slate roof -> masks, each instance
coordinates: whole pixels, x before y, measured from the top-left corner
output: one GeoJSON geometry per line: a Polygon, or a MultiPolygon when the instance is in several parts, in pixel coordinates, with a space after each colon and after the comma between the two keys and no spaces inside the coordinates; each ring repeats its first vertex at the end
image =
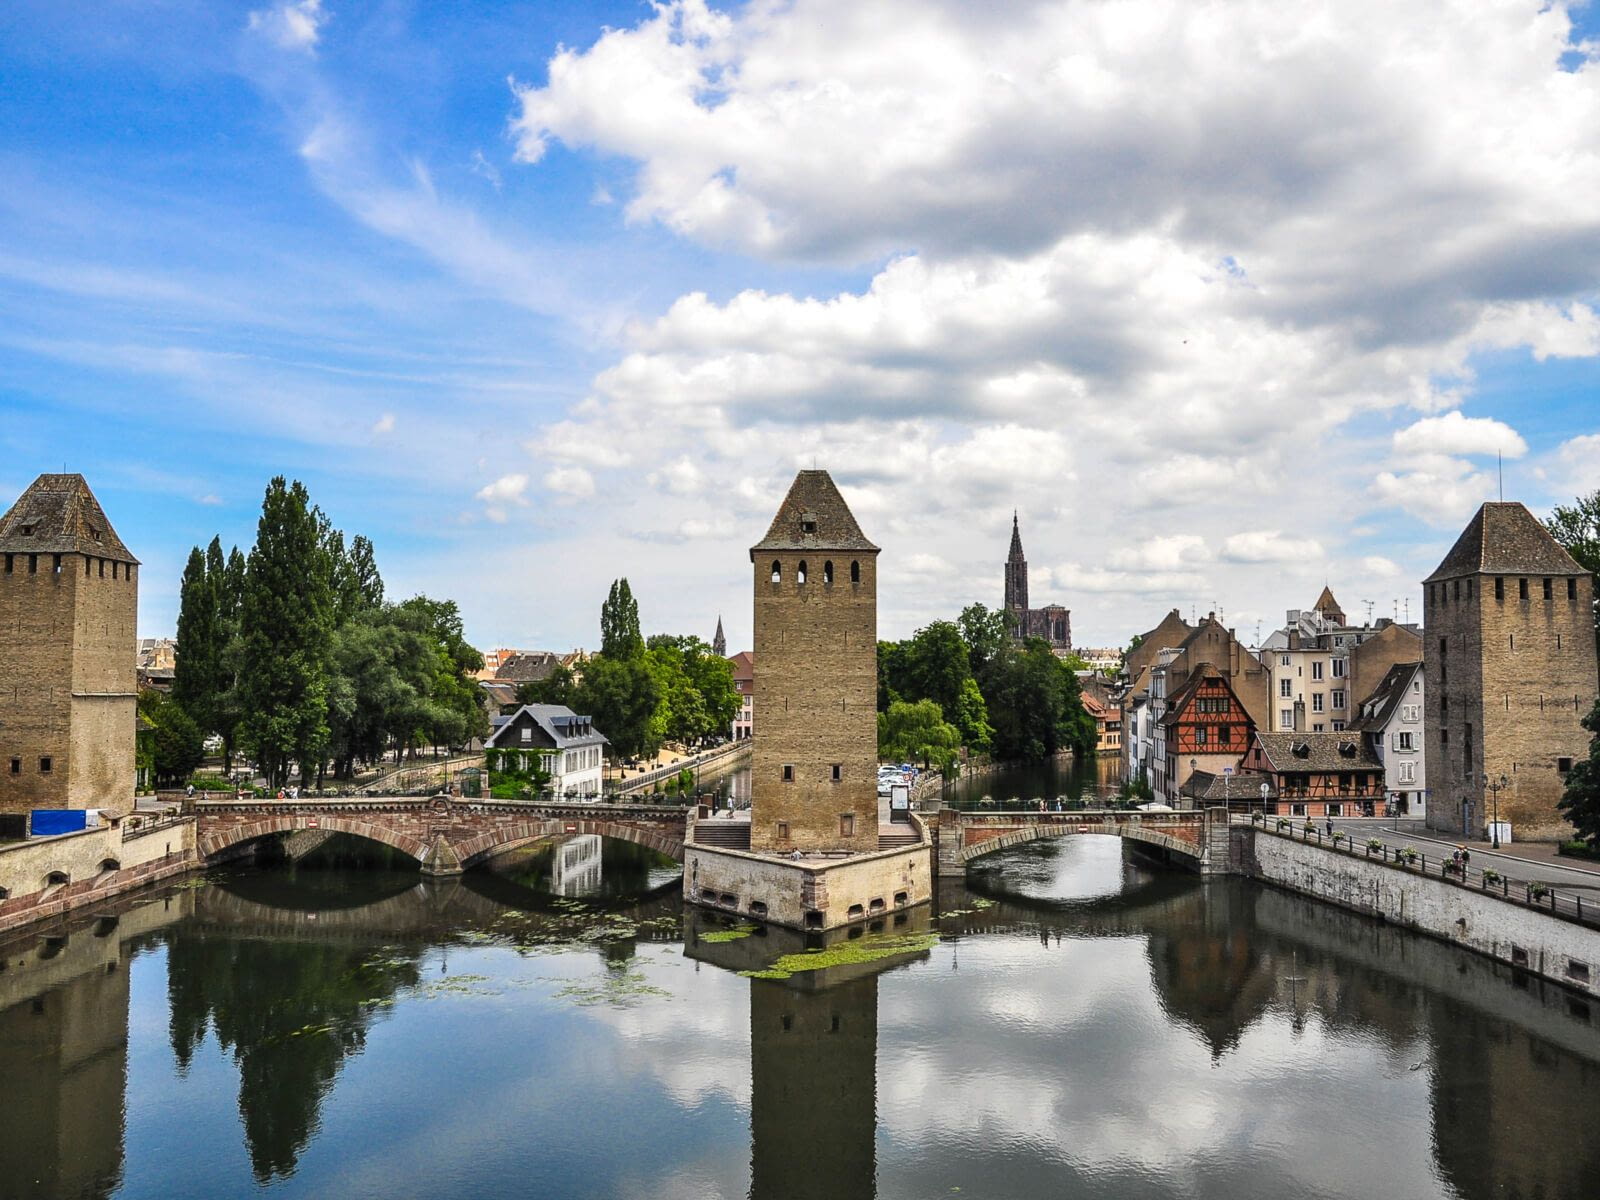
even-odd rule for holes
{"type": "Polygon", "coordinates": [[[1235,801],[1240,802],[1261,801],[1261,784],[1268,784],[1268,800],[1276,797],[1277,791],[1270,777],[1258,772],[1236,771],[1230,775],[1194,770],[1179,791],[1182,796],[1196,800],[1222,802],[1235,801]]]}
{"type": "Polygon", "coordinates": [[[1359,730],[1365,732],[1380,731],[1386,728],[1400,704],[1410,692],[1410,686],[1414,675],[1422,670],[1422,662],[1395,663],[1375,688],[1357,707],[1358,719],[1348,727],[1347,732],[1359,730]],[[1369,703],[1374,706],[1370,715],[1366,715],[1369,703]]]}
{"type": "Polygon", "coordinates": [[[1256,733],[1256,739],[1273,770],[1279,772],[1383,771],[1383,764],[1374,754],[1358,731],[1348,729],[1338,732],[1306,733],[1256,733]],[[1306,748],[1303,754],[1294,753],[1296,745],[1306,748]]]}
{"type": "Polygon", "coordinates": [[[490,718],[494,728],[486,742],[485,746],[498,748],[496,741],[502,731],[512,725],[524,714],[528,714],[550,739],[557,750],[598,744],[608,744],[608,739],[591,725],[587,733],[573,735],[568,732],[571,721],[586,720],[564,705],[529,704],[499,719],[490,718]]]}
{"type": "Polygon", "coordinates": [[[1496,575],[1582,575],[1587,573],[1521,502],[1486,502],[1481,506],[1437,569],[1422,582],[1426,583],[1478,573],[1496,575]]]}
{"type": "Polygon", "coordinates": [[[763,539],[751,548],[752,561],[757,552],[779,550],[842,550],[875,553],[880,549],[866,538],[829,474],[823,470],[802,470],[797,475],[763,539]]]}
{"type": "Polygon", "coordinates": [[[1014,511],[1012,535],[1008,555],[1008,562],[1020,562],[1024,560],[1024,555],[1020,537],[1020,532],[1018,520],[1018,514],[1014,511]]]}
{"type": "Polygon", "coordinates": [[[21,553],[71,553],[137,564],[137,560],[119,538],[82,474],[41,474],[0,520],[0,552],[21,553]]]}
{"type": "Polygon", "coordinates": [[[1312,608],[1325,614],[1336,613],[1343,616],[1344,611],[1334,597],[1329,586],[1325,586],[1312,608]]]}

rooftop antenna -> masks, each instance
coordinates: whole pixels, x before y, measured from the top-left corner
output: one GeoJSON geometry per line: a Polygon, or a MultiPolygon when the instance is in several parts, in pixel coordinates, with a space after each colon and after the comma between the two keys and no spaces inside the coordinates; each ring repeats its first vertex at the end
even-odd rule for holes
{"type": "Polygon", "coordinates": [[[1405,623],[1409,625],[1410,624],[1409,617],[1409,597],[1405,597],[1403,601],[1405,619],[1405,623]]]}
{"type": "Polygon", "coordinates": [[[1369,599],[1361,602],[1366,605],[1367,610],[1366,625],[1370,626],[1372,622],[1372,615],[1374,607],[1374,601],[1369,599]]]}
{"type": "Polygon", "coordinates": [[[1503,473],[1503,456],[1501,451],[1497,449],[1497,472],[1499,488],[1499,498],[1500,502],[1504,502],[1503,473]]]}

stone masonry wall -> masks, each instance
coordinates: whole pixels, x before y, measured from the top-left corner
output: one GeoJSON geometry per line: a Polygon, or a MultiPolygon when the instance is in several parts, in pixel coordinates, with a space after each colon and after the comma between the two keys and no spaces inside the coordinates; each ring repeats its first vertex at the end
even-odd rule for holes
{"type": "Polygon", "coordinates": [[[134,793],[137,578],[119,563],[113,580],[111,564],[79,555],[61,554],[61,570],[55,570],[56,554],[10,554],[11,572],[0,575],[0,637],[4,638],[5,671],[0,686],[0,811],[24,811],[34,808],[99,808],[116,817],[131,811],[134,793]],[[49,773],[40,770],[43,758],[52,760],[49,773]]]}
{"type": "Polygon", "coordinates": [[[196,864],[195,823],[191,818],[152,827],[129,829],[127,823],[0,847],[0,886],[7,894],[0,901],[0,929],[6,929],[65,912],[193,869],[196,864]],[[58,872],[67,876],[66,883],[49,883],[50,876],[58,872]]]}
{"type": "Polygon", "coordinates": [[[1499,816],[1518,840],[1556,840],[1570,835],[1570,828],[1556,809],[1565,784],[1557,760],[1586,758],[1590,735],[1580,725],[1595,701],[1597,673],[1591,615],[1592,580],[1578,577],[1573,600],[1568,598],[1566,577],[1551,578],[1551,599],[1544,599],[1544,576],[1527,577],[1528,599],[1521,598],[1521,576],[1502,576],[1502,598],[1495,598],[1495,576],[1474,576],[1469,600],[1464,579],[1443,581],[1439,601],[1429,603],[1425,645],[1428,765],[1432,793],[1428,819],[1431,827],[1462,833],[1463,799],[1472,800],[1470,835],[1479,836],[1494,812],[1494,799],[1479,781],[1505,775],[1510,785],[1498,795],[1499,816]],[[1473,729],[1471,762],[1465,759],[1466,724],[1473,729]]]}
{"type": "Polygon", "coordinates": [[[1471,888],[1264,832],[1253,831],[1253,846],[1248,855],[1251,874],[1273,884],[1415,929],[1574,987],[1600,994],[1600,931],[1500,900],[1471,888]]]}
{"type": "Polygon", "coordinates": [[[871,851],[877,849],[876,558],[871,552],[818,550],[761,552],[753,565],[755,649],[753,690],[755,714],[752,793],[752,848],[759,851],[816,850],[871,851]],[[841,834],[841,815],[853,815],[853,835],[841,834]],[[860,583],[851,583],[852,563],[859,563],[860,583]],[[779,563],[781,580],[771,583],[773,561],[779,563]],[[833,583],[824,583],[827,562],[832,561],[833,583]],[[793,767],[793,782],[783,781],[784,765],[793,767]],[[804,585],[796,577],[803,561],[808,571],[804,585]],[[833,764],[840,766],[841,780],[832,781],[833,764]],[[788,839],[780,838],[779,822],[787,825],[788,839]]]}

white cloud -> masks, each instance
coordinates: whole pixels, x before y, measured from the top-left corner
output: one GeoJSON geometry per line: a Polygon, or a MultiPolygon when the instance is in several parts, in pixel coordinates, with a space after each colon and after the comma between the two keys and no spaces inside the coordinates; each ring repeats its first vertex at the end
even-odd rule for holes
{"type": "Polygon", "coordinates": [[[1545,481],[1562,502],[1579,495],[1586,495],[1600,488],[1600,433],[1578,435],[1561,443],[1536,469],[1535,474],[1545,481]]]}
{"type": "Polygon", "coordinates": [[[697,465],[687,456],[682,456],[662,468],[648,474],[647,481],[650,485],[677,496],[693,495],[701,491],[705,483],[704,475],[697,465]]]}
{"type": "Polygon", "coordinates": [[[1401,574],[1401,568],[1389,558],[1377,555],[1364,556],[1360,561],[1361,569],[1371,576],[1386,579],[1397,577],[1401,574]]]}
{"type": "Polygon", "coordinates": [[[283,49],[313,52],[319,40],[321,28],[329,18],[329,14],[322,10],[321,0],[291,0],[268,9],[252,11],[248,17],[248,28],[261,34],[283,49]]]}
{"type": "Polygon", "coordinates": [[[385,411],[371,427],[371,433],[379,436],[388,434],[393,432],[396,426],[396,419],[393,413],[385,411]]]}
{"type": "Polygon", "coordinates": [[[494,522],[503,523],[508,519],[509,507],[513,505],[525,506],[528,502],[525,495],[529,480],[526,474],[516,473],[503,476],[482,488],[475,494],[475,498],[484,503],[486,515],[494,522]]]}
{"type": "Polygon", "coordinates": [[[1507,458],[1519,458],[1527,452],[1527,444],[1515,430],[1501,421],[1489,418],[1467,418],[1457,410],[1438,417],[1425,418],[1394,434],[1394,448],[1397,455],[1490,455],[1500,452],[1507,458]]]}
{"type": "Polygon", "coordinates": [[[1204,539],[1196,535],[1181,534],[1148,539],[1136,546],[1119,548],[1112,551],[1108,561],[1112,567],[1150,570],[1175,570],[1187,564],[1208,561],[1210,553],[1204,539]]]}
{"type": "Polygon", "coordinates": [[[595,492],[595,481],[590,472],[582,467],[574,466],[552,468],[543,476],[543,484],[549,490],[570,499],[580,499],[592,496],[595,492]]]}
{"type": "Polygon", "coordinates": [[[209,506],[221,506],[224,502],[219,496],[214,493],[208,493],[198,497],[197,502],[202,505],[209,506]]]}
{"type": "Polygon", "coordinates": [[[1486,472],[1476,471],[1466,460],[1445,455],[1423,455],[1412,461],[1410,470],[1401,472],[1383,471],[1376,476],[1370,491],[1381,503],[1401,509],[1436,526],[1450,527],[1462,524],[1480,504],[1496,495],[1495,477],[1486,472]]]}
{"type": "Polygon", "coordinates": [[[1224,540],[1221,556],[1225,560],[1238,563],[1265,564],[1300,563],[1320,559],[1324,553],[1321,545],[1313,539],[1285,534],[1277,530],[1257,530],[1231,535],[1224,540]]]}

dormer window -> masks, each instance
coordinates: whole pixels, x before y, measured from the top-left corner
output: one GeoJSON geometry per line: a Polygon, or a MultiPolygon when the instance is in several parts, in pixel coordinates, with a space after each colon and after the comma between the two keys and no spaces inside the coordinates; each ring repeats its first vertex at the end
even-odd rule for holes
{"type": "Polygon", "coordinates": [[[801,531],[803,535],[815,535],[817,532],[817,521],[815,515],[810,513],[804,513],[801,517],[801,531]]]}
{"type": "Polygon", "coordinates": [[[23,536],[33,536],[36,526],[30,523],[21,525],[19,533],[23,536]]]}

